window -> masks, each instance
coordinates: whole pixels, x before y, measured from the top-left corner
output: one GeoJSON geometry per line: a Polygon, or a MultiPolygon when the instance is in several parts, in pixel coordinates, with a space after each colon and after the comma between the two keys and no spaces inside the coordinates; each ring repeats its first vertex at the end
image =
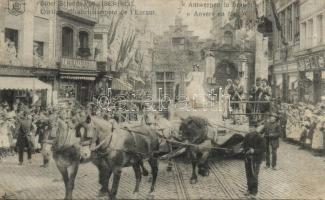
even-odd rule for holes
{"type": "Polygon", "coordinates": [[[228,31],[227,30],[224,34],[224,38],[225,44],[232,45],[233,41],[233,36],[232,32],[228,31]]]}
{"type": "Polygon", "coordinates": [[[42,57],[44,56],[44,42],[34,41],[34,49],[33,47],[34,51],[33,53],[35,56],[42,57]]]}
{"type": "Polygon", "coordinates": [[[292,6],[290,5],[287,9],[287,25],[288,29],[287,30],[287,37],[288,41],[292,41],[292,30],[293,26],[292,19],[292,6]]]}
{"type": "Polygon", "coordinates": [[[73,31],[72,29],[68,27],[64,27],[62,30],[62,56],[67,57],[73,57],[73,31]]]}
{"type": "Polygon", "coordinates": [[[314,32],[313,27],[313,20],[311,19],[312,20],[308,20],[307,25],[307,41],[306,45],[307,47],[311,47],[313,43],[313,30],[314,32]]]}
{"type": "Polygon", "coordinates": [[[174,73],[172,72],[166,72],[166,80],[174,80],[174,73]]]}
{"type": "Polygon", "coordinates": [[[13,46],[11,47],[15,47],[17,54],[18,52],[18,30],[17,30],[6,28],[5,31],[5,41],[7,44],[13,46]]]}
{"type": "Polygon", "coordinates": [[[294,12],[294,41],[299,41],[300,34],[299,31],[299,17],[300,15],[298,2],[297,2],[293,4],[294,12]]]}
{"type": "Polygon", "coordinates": [[[156,79],[159,81],[163,81],[164,79],[164,72],[157,72],[156,75],[156,79]]]}
{"type": "Polygon", "coordinates": [[[180,49],[184,49],[185,47],[185,38],[172,38],[172,45],[177,48],[180,49]]]}
{"type": "Polygon", "coordinates": [[[317,27],[316,25],[317,31],[317,44],[321,44],[323,41],[323,20],[322,15],[318,15],[320,16],[317,16],[317,27]]]}
{"type": "MultiPolygon", "coordinates": [[[[278,33],[277,36],[278,34],[277,41],[277,47],[280,48],[282,43],[281,40],[282,40],[281,37],[281,31],[279,30],[276,32],[278,33]]],[[[278,15],[279,17],[279,21],[282,28],[282,32],[286,31],[285,30],[284,26],[283,25],[283,16],[284,18],[283,13],[279,13],[278,15]]]]}
{"type": "Polygon", "coordinates": [[[306,33],[307,35],[306,22],[305,22],[303,23],[302,24],[302,31],[301,29],[302,33],[302,37],[301,40],[302,38],[302,42],[301,46],[302,48],[306,48],[307,46],[307,37],[306,33]]]}
{"type": "Polygon", "coordinates": [[[80,48],[89,48],[89,34],[87,32],[83,31],[81,31],[80,33],[79,31],[79,36],[80,48]]]}
{"type": "MultiPolygon", "coordinates": [[[[285,18],[285,13],[283,10],[280,14],[280,20],[281,18],[280,22],[282,29],[282,31],[285,38],[286,33],[285,18]]],[[[281,41],[281,36],[280,39],[281,41]]]]}
{"type": "Polygon", "coordinates": [[[96,61],[105,61],[105,59],[103,55],[103,35],[101,34],[94,34],[94,56],[96,61]]]}

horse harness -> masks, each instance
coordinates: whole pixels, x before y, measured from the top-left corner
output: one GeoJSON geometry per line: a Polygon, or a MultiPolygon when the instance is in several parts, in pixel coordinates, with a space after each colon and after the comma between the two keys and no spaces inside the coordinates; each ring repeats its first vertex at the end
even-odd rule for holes
{"type": "MultiPolygon", "coordinates": [[[[108,143],[106,148],[117,151],[119,151],[127,153],[138,154],[145,157],[152,157],[152,154],[149,154],[141,152],[127,150],[119,149],[114,148],[110,147],[111,141],[112,143],[113,134],[109,134],[97,145],[95,147],[90,149],[91,152],[95,152],[101,157],[103,157],[107,155],[108,154],[107,150],[106,152],[102,152],[98,151],[100,147],[102,147],[107,141],[108,143]]],[[[145,136],[149,136],[140,132],[137,132],[130,130],[126,128],[122,128],[120,129],[125,130],[129,132],[133,137],[134,143],[135,141],[135,147],[137,144],[137,140],[135,136],[135,134],[140,134],[145,136]]]]}

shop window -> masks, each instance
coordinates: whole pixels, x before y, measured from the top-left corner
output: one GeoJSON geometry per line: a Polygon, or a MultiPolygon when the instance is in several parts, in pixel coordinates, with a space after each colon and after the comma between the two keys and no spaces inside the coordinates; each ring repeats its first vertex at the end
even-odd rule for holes
{"type": "Polygon", "coordinates": [[[68,27],[63,27],[62,32],[62,56],[67,57],[73,57],[73,29],[72,29],[68,27]]]}
{"type": "Polygon", "coordinates": [[[15,94],[16,98],[23,98],[27,97],[27,91],[25,90],[20,90],[16,91],[16,96],[15,94]]]}
{"type": "Polygon", "coordinates": [[[66,98],[68,99],[77,97],[76,96],[76,85],[72,82],[61,82],[60,84],[60,88],[59,97],[62,98],[66,98]]]}

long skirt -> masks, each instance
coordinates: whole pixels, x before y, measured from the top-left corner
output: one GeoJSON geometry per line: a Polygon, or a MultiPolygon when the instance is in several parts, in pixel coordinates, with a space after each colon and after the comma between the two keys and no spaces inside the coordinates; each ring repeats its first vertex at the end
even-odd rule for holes
{"type": "Polygon", "coordinates": [[[324,148],[324,140],[325,134],[322,130],[320,124],[318,124],[313,135],[312,142],[312,146],[311,144],[312,149],[317,150],[323,150],[324,148]]]}
{"type": "Polygon", "coordinates": [[[0,147],[4,149],[9,149],[11,145],[11,140],[10,136],[11,136],[7,125],[5,124],[3,124],[0,128],[0,147]]]}

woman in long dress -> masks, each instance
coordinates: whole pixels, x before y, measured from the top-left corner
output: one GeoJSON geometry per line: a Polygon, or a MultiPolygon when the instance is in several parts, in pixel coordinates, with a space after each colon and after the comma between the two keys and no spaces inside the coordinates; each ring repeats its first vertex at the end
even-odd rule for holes
{"type": "Polygon", "coordinates": [[[1,157],[0,159],[5,157],[9,155],[11,144],[11,132],[9,130],[9,124],[8,120],[4,117],[3,116],[1,120],[0,118],[0,157],[1,157]]]}
{"type": "Polygon", "coordinates": [[[315,131],[313,135],[312,142],[312,146],[311,144],[312,149],[316,152],[320,152],[324,150],[324,146],[325,126],[325,117],[323,116],[319,116],[318,118],[319,120],[316,126],[315,131]]]}

